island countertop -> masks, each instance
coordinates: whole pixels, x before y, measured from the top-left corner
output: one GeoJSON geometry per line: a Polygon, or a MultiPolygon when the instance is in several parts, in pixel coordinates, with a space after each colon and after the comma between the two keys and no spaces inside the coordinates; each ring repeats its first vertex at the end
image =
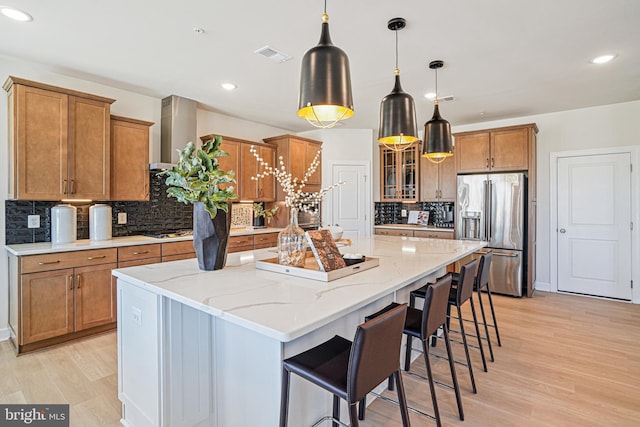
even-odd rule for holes
{"type": "Polygon", "coordinates": [[[330,282],[317,281],[256,269],[254,261],[277,256],[274,248],[229,254],[225,268],[217,271],[200,271],[195,259],[113,270],[114,275],[127,283],[168,298],[282,342],[289,342],[405,286],[439,271],[444,272],[446,266],[476,251],[486,244],[482,242],[382,236],[372,236],[355,242],[349,247],[342,248],[343,252],[360,253],[370,257],[379,257],[380,266],[330,282]]]}

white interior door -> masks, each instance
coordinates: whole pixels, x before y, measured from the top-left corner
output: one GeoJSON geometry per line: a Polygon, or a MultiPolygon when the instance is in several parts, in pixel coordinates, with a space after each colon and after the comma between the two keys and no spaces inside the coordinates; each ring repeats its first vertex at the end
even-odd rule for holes
{"type": "Polygon", "coordinates": [[[600,296],[630,300],[632,295],[631,288],[631,173],[630,168],[631,162],[629,153],[558,158],[558,290],[600,296]]]}
{"type": "Polygon", "coordinates": [[[332,215],[331,224],[341,226],[344,231],[343,237],[348,238],[355,239],[366,236],[370,227],[369,181],[367,175],[368,168],[362,164],[332,164],[332,182],[335,183],[342,181],[346,183],[332,190],[332,215]]]}

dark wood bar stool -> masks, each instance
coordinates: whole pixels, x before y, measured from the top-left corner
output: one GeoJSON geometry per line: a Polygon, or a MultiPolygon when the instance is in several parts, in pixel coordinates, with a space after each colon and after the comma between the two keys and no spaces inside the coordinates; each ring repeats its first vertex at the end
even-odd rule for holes
{"type": "MultiPolygon", "coordinates": [[[[464,416],[460,390],[458,384],[454,361],[449,339],[447,320],[447,313],[451,282],[451,276],[447,275],[440,279],[434,284],[427,287],[422,311],[410,306],[407,311],[407,315],[403,332],[408,338],[415,337],[421,341],[427,376],[425,377],[414,373],[405,368],[408,374],[428,382],[433,406],[434,416],[410,408],[408,409],[427,416],[435,420],[438,427],[442,425],[435,390],[435,384],[454,390],[456,398],[460,420],[464,420],[464,416]],[[443,330],[443,334],[451,373],[452,385],[445,384],[434,380],[429,357],[429,347],[428,343],[429,337],[436,333],[441,326],[443,330]]],[[[360,404],[360,419],[364,419],[366,402],[363,400],[360,404]]],[[[410,360],[412,348],[408,343],[406,350],[408,355],[405,360],[410,360]]],[[[376,313],[366,318],[380,315],[376,313]]]]}
{"type": "Polygon", "coordinates": [[[340,399],[345,399],[349,407],[349,416],[350,426],[359,427],[356,404],[361,400],[380,383],[389,377],[395,378],[403,426],[410,426],[406,400],[402,380],[399,361],[403,327],[405,322],[407,307],[404,303],[379,316],[358,326],[353,342],[338,336],[304,352],[283,361],[280,421],[280,427],[286,427],[288,419],[288,407],[290,384],[290,373],[294,373],[333,394],[333,415],[322,418],[315,425],[330,419],[335,427],[339,424],[347,426],[340,419],[340,399]]]}

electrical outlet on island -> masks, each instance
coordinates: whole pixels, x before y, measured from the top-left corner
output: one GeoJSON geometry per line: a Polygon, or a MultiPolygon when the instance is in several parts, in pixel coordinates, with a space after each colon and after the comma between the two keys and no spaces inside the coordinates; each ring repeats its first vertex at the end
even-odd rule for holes
{"type": "Polygon", "coordinates": [[[123,224],[127,224],[127,213],[125,212],[119,212],[117,216],[117,223],[121,225],[123,224]]]}

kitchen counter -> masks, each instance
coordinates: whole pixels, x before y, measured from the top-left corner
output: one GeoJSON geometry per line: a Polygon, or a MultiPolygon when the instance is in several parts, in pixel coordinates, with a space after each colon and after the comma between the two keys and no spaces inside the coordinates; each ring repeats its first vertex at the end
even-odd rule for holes
{"type": "MultiPolygon", "coordinates": [[[[370,236],[353,242],[349,251],[380,258],[378,267],[329,282],[318,281],[256,269],[254,261],[275,256],[274,250],[265,249],[229,254],[225,269],[209,272],[199,271],[194,260],[119,269],[113,273],[118,279],[118,331],[119,397],[123,404],[123,424],[135,426],[148,425],[273,426],[278,424],[281,369],[282,360],[307,349],[337,334],[350,339],[363,318],[394,301],[407,303],[410,291],[443,274],[447,265],[480,249],[486,243],[480,242],[383,236],[370,236]],[[194,417],[191,402],[215,402],[199,407],[198,417],[194,417]],[[251,402],[252,410],[246,411],[246,402],[251,402]]],[[[331,397],[314,386],[295,380],[290,402],[290,425],[310,425],[321,416],[331,413],[331,397]]]]}
{"type": "MultiPolygon", "coordinates": [[[[78,240],[76,242],[58,245],[48,242],[6,245],[5,249],[10,253],[17,256],[33,255],[83,250],[109,248],[114,248],[128,246],[149,244],[166,243],[179,241],[192,240],[192,236],[186,236],[166,238],[157,238],[139,235],[134,236],[116,237],[110,240],[96,241],[92,241],[88,239],[78,240]]],[[[236,228],[231,229],[230,234],[232,236],[265,234],[281,232],[283,228],[269,228],[252,229],[236,228]]]]}
{"type": "Polygon", "coordinates": [[[444,228],[429,226],[425,226],[413,224],[383,224],[379,225],[375,225],[374,229],[378,228],[381,229],[400,229],[418,231],[422,230],[427,231],[445,232],[449,232],[453,233],[455,229],[451,228],[444,228]]]}

